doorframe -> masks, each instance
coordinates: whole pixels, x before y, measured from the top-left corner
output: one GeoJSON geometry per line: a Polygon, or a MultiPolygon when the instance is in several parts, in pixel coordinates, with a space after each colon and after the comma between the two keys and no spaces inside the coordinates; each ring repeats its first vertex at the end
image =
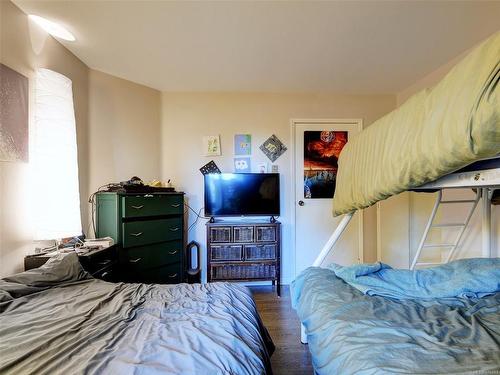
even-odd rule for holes
{"type": "MultiPolygon", "coordinates": [[[[293,227],[292,240],[293,268],[293,280],[297,276],[296,261],[296,215],[297,205],[295,201],[296,197],[296,174],[295,170],[297,153],[296,152],[296,136],[296,126],[302,124],[320,125],[323,124],[337,124],[341,125],[350,124],[357,126],[359,132],[363,131],[363,120],[359,118],[349,118],[343,119],[337,118],[333,119],[319,118],[307,119],[299,118],[290,120],[291,142],[291,151],[292,155],[291,160],[291,173],[292,183],[291,194],[292,198],[290,201],[289,206],[291,214],[291,222],[293,227]]],[[[359,244],[358,253],[358,258],[362,264],[364,258],[363,217],[363,210],[357,210],[356,213],[359,217],[358,234],[358,240],[359,244]]]]}

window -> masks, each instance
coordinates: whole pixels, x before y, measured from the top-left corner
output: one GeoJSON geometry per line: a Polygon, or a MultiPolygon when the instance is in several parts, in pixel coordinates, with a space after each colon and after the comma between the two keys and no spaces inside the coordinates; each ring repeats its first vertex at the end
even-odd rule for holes
{"type": "Polygon", "coordinates": [[[76,132],[71,79],[48,69],[40,69],[36,71],[35,88],[34,115],[32,150],[31,156],[34,193],[33,210],[33,218],[36,240],[46,240],[59,239],[82,234],[78,174],[76,132]]]}

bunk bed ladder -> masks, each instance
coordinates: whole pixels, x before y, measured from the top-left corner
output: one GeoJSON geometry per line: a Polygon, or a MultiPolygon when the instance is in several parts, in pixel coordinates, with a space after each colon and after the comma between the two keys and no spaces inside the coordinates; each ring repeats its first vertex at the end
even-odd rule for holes
{"type": "Polygon", "coordinates": [[[439,190],[431,215],[428,221],[410,268],[412,271],[415,267],[442,264],[449,262],[458,246],[468,224],[476,208],[481,197],[481,189],[478,188],[475,199],[467,200],[443,200],[442,194],[442,190],[439,190]],[[434,224],[437,212],[441,204],[467,204],[471,204],[471,206],[464,222],[456,223],[448,223],[434,224]],[[434,228],[460,228],[456,238],[452,243],[441,243],[425,244],[430,230],[434,228]],[[420,257],[421,253],[424,248],[434,248],[436,249],[449,248],[449,250],[445,261],[435,263],[421,262],[418,261],[420,257]]]}

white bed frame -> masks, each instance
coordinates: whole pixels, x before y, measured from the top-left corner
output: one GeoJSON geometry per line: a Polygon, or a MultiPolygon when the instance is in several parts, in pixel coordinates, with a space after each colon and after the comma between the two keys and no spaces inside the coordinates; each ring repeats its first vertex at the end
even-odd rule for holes
{"type": "MultiPolygon", "coordinates": [[[[417,265],[417,261],[434,218],[436,214],[437,208],[442,201],[442,190],[447,189],[468,188],[477,189],[476,197],[474,208],[481,199],[482,205],[482,257],[491,257],[492,230],[491,221],[491,199],[493,190],[500,188],[500,167],[495,164],[500,163],[500,157],[497,157],[486,161],[490,164],[492,159],[496,167],[485,169],[478,168],[474,170],[458,171],[411,190],[420,191],[429,191],[438,190],[438,196],[415,257],[412,263],[412,269],[417,265]]],[[[323,262],[338,241],[353,217],[354,211],[343,216],[341,221],[323,247],[312,265],[319,268],[323,262]]],[[[461,230],[457,239],[454,248],[458,244],[474,210],[472,210],[461,230]]],[[[307,345],[307,337],[305,328],[301,323],[301,342],[307,345]]],[[[450,260],[453,253],[452,250],[447,258],[446,262],[450,260]]]]}

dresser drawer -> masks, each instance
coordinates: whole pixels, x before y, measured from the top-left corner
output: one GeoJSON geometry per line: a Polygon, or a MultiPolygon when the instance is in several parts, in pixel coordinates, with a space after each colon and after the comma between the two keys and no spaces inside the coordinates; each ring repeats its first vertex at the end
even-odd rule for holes
{"type": "Polygon", "coordinates": [[[183,204],[183,195],[173,195],[159,194],[155,195],[151,194],[144,194],[146,195],[130,196],[126,196],[122,197],[122,218],[130,218],[154,216],[182,214],[184,209],[183,204]]]}
{"type": "Polygon", "coordinates": [[[215,262],[220,261],[232,261],[236,260],[239,261],[243,259],[243,251],[242,253],[243,245],[210,245],[210,259],[215,262]]]}
{"type": "Polygon", "coordinates": [[[181,263],[177,263],[170,265],[143,270],[137,270],[131,267],[128,271],[128,277],[135,282],[148,283],[158,283],[162,284],[169,283],[181,283],[181,263]]]}
{"type": "Polygon", "coordinates": [[[183,234],[182,225],[182,217],[175,217],[175,218],[151,220],[132,221],[123,223],[123,248],[139,246],[168,241],[182,239],[183,234]]]}
{"type": "Polygon", "coordinates": [[[138,270],[142,270],[174,263],[178,263],[181,261],[182,251],[183,250],[182,241],[178,240],[179,241],[173,241],[162,243],[144,246],[129,248],[121,250],[121,263],[127,268],[138,270]]]}

